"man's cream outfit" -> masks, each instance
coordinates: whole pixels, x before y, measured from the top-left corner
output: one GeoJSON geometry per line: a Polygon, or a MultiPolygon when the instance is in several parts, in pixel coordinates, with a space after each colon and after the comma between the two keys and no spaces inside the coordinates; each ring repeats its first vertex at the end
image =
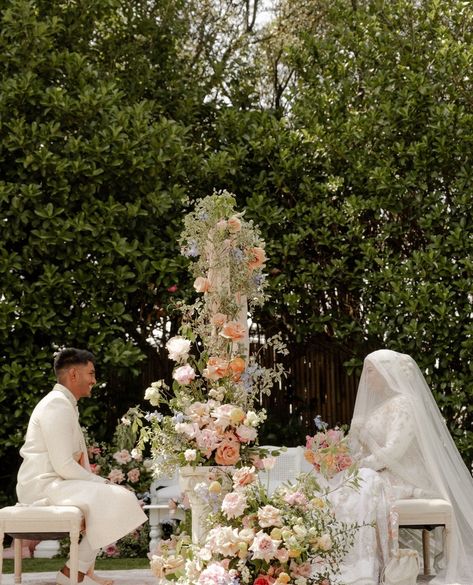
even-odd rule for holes
{"type": "Polygon", "coordinates": [[[85,515],[86,529],[86,537],[92,549],[98,549],[114,542],[138,527],[147,519],[134,494],[125,488],[110,483],[90,471],[85,441],[79,424],[76,398],[68,389],[60,384],[56,384],[51,392],[40,401],[33,411],[29,423],[24,444],[20,451],[23,461],[18,472],[17,493],[19,502],[24,504],[51,505],[73,505],[79,507],[85,515]]]}

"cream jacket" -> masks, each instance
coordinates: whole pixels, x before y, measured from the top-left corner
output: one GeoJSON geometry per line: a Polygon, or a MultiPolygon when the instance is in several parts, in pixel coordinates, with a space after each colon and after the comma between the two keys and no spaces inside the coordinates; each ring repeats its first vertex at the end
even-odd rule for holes
{"type": "Polygon", "coordinates": [[[34,409],[29,422],[24,444],[20,451],[23,461],[18,472],[17,491],[19,502],[24,504],[43,505],[77,505],[85,514],[87,535],[92,546],[98,548],[108,545],[117,540],[143,523],[147,518],[133,493],[122,487],[107,483],[105,479],[93,474],[90,470],[85,442],[79,423],[76,399],[68,389],[60,384],[56,384],[51,392],[42,399],[34,409]],[[78,462],[82,455],[82,465],[78,462]]]}

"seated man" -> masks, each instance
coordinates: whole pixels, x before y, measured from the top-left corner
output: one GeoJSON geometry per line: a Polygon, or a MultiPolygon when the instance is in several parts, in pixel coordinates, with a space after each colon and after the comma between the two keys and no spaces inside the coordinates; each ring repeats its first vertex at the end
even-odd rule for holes
{"type": "MultiPolygon", "coordinates": [[[[70,505],[79,507],[84,514],[86,530],[79,545],[79,581],[86,585],[102,581],[93,575],[93,565],[100,548],[109,545],[141,525],[147,518],[133,493],[92,473],[89,465],[86,446],[78,418],[77,399],[90,396],[95,382],[95,357],[88,351],[69,348],[59,352],[54,361],[54,369],[58,384],[36,405],[30,419],[24,444],[20,451],[23,460],[18,473],[17,493],[19,502],[25,504],[70,505]]],[[[69,585],[69,566],[68,562],[57,575],[56,584],[69,585]]]]}

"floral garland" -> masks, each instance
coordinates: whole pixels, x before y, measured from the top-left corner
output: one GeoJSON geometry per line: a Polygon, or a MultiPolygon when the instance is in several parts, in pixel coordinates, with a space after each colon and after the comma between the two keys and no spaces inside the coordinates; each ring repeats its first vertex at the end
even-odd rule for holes
{"type": "MultiPolygon", "coordinates": [[[[139,451],[150,445],[156,474],[170,474],[176,467],[187,465],[243,466],[258,456],[257,442],[258,428],[266,417],[266,412],[257,405],[263,394],[269,394],[273,385],[278,384],[284,372],[280,363],[271,369],[260,366],[257,361],[258,355],[249,355],[247,308],[263,303],[265,278],[262,272],[266,261],[264,245],[255,226],[235,210],[235,198],[226,192],[205,197],[184,220],[184,230],[180,241],[182,253],[195,260],[190,268],[195,278],[194,287],[199,296],[193,304],[178,304],[183,320],[178,335],[170,339],[166,346],[171,360],[175,362],[172,389],[162,380],[156,381],[146,390],[145,397],[157,411],[145,412],[138,408],[131,409],[127,415],[136,430],[140,428],[139,451]]],[[[285,354],[287,349],[276,335],[267,342],[275,353],[285,354]]]]}

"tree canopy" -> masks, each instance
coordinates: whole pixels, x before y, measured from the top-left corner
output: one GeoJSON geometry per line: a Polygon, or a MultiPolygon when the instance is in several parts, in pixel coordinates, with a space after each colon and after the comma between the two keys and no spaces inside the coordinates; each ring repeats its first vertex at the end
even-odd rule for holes
{"type": "Polygon", "coordinates": [[[223,188],[235,193],[240,208],[259,224],[267,244],[269,301],[255,317],[264,332],[282,331],[289,343],[307,343],[324,337],[353,356],[347,365],[355,369],[369,351],[383,346],[411,354],[426,373],[465,458],[473,458],[471,393],[473,380],[472,351],[472,119],[471,83],[473,12],[461,0],[303,0],[296,12],[290,0],[277,2],[276,19],[264,28],[256,24],[261,1],[195,0],[50,2],[45,0],[1,0],[0,65],[0,355],[1,452],[13,468],[31,408],[51,385],[51,353],[61,345],[85,346],[97,353],[101,384],[96,399],[84,407],[84,422],[99,425],[106,415],[111,430],[127,405],[139,400],[144,389],[129,376],[144,370],[176,326],[170,305],[175,297],[191,295],[191,282],[177,244],[182,218],[197,198],[223,188]]]}

